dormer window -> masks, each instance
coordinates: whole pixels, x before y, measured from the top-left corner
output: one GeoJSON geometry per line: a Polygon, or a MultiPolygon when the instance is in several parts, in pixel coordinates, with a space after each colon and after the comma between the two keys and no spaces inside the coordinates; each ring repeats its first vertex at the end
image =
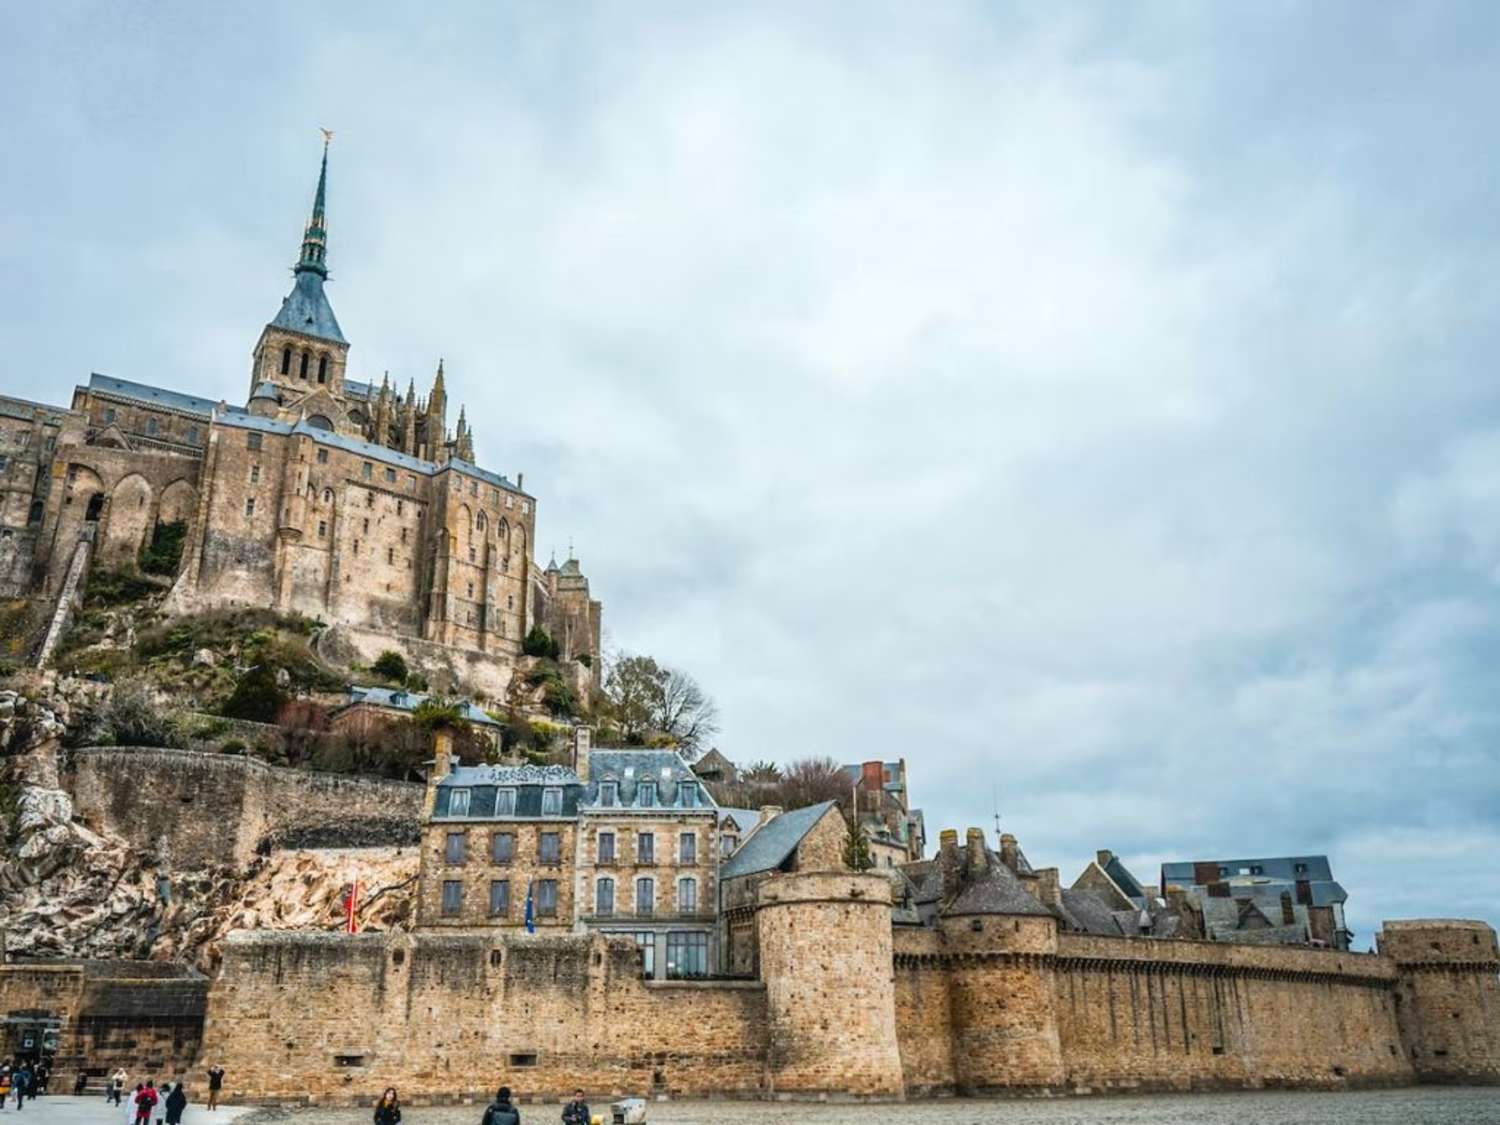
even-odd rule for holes
{"type": "Polygon", "coordinates": [[[678,803],[680,807],[687,808],[697,807],[698,792],[696,783],[684,781],[678,784],[678,803]]]}
{"type": "Polygon", "coordinates": [[[603,807],[615,807],[618,802],[618,782],[614,781],[601,782],[599,793],[599,804],[603,807]]]}
{"type": "Polygon", "coordinates": [[[562,789],[549,787],[544,789],[542,794],[541,815],[546,816],[560,816],[562,812],[562,789]]]}
{"type": "Polygon", "coordinates": [[[450,795],[448,815],[455,817],[468,816],[470,792],[467,788],[454,788],[450,795]]]}
{"type": "Polygon", "coordinates": [[[650,808],[656,805],[657,790],[655,781],[643,781],[638,784],[637,803],[641,808],[650,808]]]}
{"type": "Polygon", "coordinates": [[[496,816],[515,816],[516,791],[512,788],[502,788],[497,791],[496,806],[496,816]]]}

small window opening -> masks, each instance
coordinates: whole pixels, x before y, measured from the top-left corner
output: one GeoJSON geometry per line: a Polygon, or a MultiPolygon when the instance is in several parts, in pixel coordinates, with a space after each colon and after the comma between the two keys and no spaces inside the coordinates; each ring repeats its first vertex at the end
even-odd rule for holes
{"type": "Polygon", "coordinates": [[[538,1057],[536,1053],[511,1053],[509,1056],[509,1064],[512,1068],[521,1067],[534,1067],[537,1065],[538,1057]]]}

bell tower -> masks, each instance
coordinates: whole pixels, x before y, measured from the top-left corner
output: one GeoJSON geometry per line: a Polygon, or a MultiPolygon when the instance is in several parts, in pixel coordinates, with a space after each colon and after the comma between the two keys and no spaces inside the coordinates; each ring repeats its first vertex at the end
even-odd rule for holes
{"type": "Polygon", "coordinates": [[[293,268],[294,285],[274,319],[265,327],[255,350],[249,396],[262,398],[269,389],[283,406],[320,390],[342,401],[348,346],[323,288],[328,279],[327,252],[326,193],[330,132],[324,130],[323,154],[311,215],[305,227],[299,258],[293,268]]]}

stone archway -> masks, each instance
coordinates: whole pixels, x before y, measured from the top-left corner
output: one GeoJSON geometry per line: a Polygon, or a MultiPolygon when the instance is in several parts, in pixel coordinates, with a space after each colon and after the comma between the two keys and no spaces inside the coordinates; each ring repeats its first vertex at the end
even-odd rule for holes
{"type": "Polygon", "coordinates": [[[136,472],[123,478],[110,493],[107,516],[102,523],[97,549],[99,562],[108,567],[125,567],[135,563],[148,532],[155,522],[152,490],[144,477],[136,472]]]}

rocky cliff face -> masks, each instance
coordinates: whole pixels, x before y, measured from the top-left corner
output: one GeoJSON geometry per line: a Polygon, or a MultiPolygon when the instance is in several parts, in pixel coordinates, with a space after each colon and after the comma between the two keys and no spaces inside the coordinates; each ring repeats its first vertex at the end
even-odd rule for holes
{"type": "Polygon", "coordinates": [[[337,929],[344,925],[347,887],[358,883],[361,929],[404,928],[408,923],[417,866],[415,847],[298,848],[272,851],[246,865],[177,872],[161,855],[137,849],[109,831],[97,831],[77,819],[68,786],[63,745],[70,710],[66,691],[29,696],[0,690],[0,808],[7,845],[0,867],[0,939],[9,958],[132,958],[189,962],[207,971],[216,966],[221,939],[236,928],[337,929]]]}

